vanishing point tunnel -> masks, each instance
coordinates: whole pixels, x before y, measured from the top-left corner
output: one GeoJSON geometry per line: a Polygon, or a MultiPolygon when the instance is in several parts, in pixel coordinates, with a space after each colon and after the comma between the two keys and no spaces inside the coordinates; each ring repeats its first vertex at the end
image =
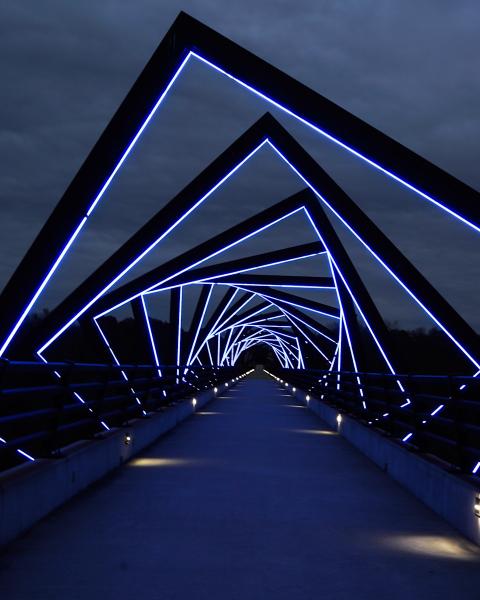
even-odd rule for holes
{"type": "Polygon", "coordinates": [[[0,539],[0,596],[13,600],[43,598],[307,598],[480,599],[480,344],[477,332],[276,117],[287,117],[343,150],[475,234],[480,231],[480,194],[376,129],[188,15],[181,12],[125,98],[0,295],[0,539]],[[34,313],[66,255],[74,251],[81,232],[88,227],[111,184],[189,63],[209,68],[265,102],[269,111],[259,118],[47,314],[34,313]],[[162,260],[163,241],[181,233],[184,222],[252,159],[266,148],[298,177],[301,189],[171,257],[162,260]],[[407,352],[389,328],[344,240],[347,232],[436,329],[428,345],[407,352]],[[314,240],[288,245],[276,228],[299,218],[314,240]],[[254,251],[249,243],[265,236],[276,240],[269,250],[254,251]],[[159,301],[167,305],[167,318],[160,319],[154,308],[159,301]],[[424,368],[426,357],[437,359],[435,373],[424,368]]]}

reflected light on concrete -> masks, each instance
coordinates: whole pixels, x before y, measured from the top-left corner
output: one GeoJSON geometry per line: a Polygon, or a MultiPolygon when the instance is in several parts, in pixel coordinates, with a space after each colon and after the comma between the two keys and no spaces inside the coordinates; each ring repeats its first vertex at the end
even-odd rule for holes
{"type": "Polygon", "coordinates": [[[174,467],[190,465],[195,464],[196,461],[191,459],[157,458],[145,458],[132,459],[127,465],[131,467],[174,467]]]}
{"type": "Polygon", "coordinates": [[[321,429],[289,429],[289,431],[296,433],[307,434],[316,435],[337,436],[339,435],[338,432],[331,430],[321,429]]]}
{"type": "Polygon", "coordinates": [[[466,540],[458,539],[454,537],[430,535],[398,535],[388,537],[383,540],[384,544],[391,548],[418,555],[423,555],[426,557],[431,557],[471,561],[478,561],[480,567],[480,551],[472,544],[466,540]]]}

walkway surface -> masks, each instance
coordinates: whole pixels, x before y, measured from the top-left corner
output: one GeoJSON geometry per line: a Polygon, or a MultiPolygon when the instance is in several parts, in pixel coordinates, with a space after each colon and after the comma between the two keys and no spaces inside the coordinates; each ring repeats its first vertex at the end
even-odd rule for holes
{"type": "Polygon", "coordinates": [[[7,600],[97,600],[171,600],[286,600],[351,600],[406,600],[480,600],[480,552],[320,421],[269,380],[247,379],[198,413],[137,458],[42,521],[0,556],[0,598],[7,600]]]}

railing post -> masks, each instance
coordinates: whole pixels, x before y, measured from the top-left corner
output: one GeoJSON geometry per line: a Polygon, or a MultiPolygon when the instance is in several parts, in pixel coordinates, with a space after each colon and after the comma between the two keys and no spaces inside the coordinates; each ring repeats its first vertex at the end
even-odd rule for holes
{"type": "MultiPolygon", "coordinates": [[[[4,386],[4,382],[10,363],[8,359],[4,358],[0,358],[0,402],[2,398],[4,386]]],[[[11,451],[8,446],[4,443],[0,442],[0,464],[6,463],[8,461],[3,461],[2,455],[6,457],[10,457],[11,451]]]]}
{"type": "Polygon", "coordinates": [[[110,373],[112,369],[113,363],[112,361],[107,369],[104,370],[103,375],[101,379],[102,384],[97,393],[95,398],[94,407],[96,421],[100,422],[102,419],[103,410],[104,406],[104,402],[107,392],[110,380],[110,373]]]}
{"type": "Polygon", "coordinates": [[[466,469],[466,458],[464,449],[463,430],[463,424],[461,403],[458,397],[458,391],[454,382],[453,378],[450,374],[448,377],[449,393],[449,399],[451,407],[451,412],[453,420],[453,431],[455,442],[455,465],[460,471],[464,472],[466,469]]]}
{"type": "Polygon", "coordinates": [[[67,361],[67,368],[61,373],[60,384],[63,389],[58,394],[54,400],[55,413],[52,425],[51,433],[49,438],[48,447],[48,451],[51,456],[57,458],[62,457],[59,448],[58,431],[61,425],[62,417],[66,400],[70,398],[71,394],[70,389],[70,382],[73,368],[75,366],[73,362],[67,361]]]}
{"type": "Polygon", "coordinates": [[[414,392],[412,373],[408,373],[406,379],[406,384],[404,387],[406,391],[405,396],[405,401],[408,397],[410,404],[405,408],[410,411],[411,416],[412,438],[414,440],[415,444],[419,451],[424,451],[424,441],[421,432],[420,422],[421,420],[421,412],[417,404],[414,392]]]}
{"type": "Polygon", "coordinates": [[[392,415],[392,410],[391,399],[389,389],[389,377],[387,373],[383,373],[382,379],[383,381],[383,396],[384,406],[388,409],[384,412],[388,412],[388,417],[385,417],[386,429],[390,435],[394,435],[394,429],[393,425],[394,421],[394,415],[392,415]]]}

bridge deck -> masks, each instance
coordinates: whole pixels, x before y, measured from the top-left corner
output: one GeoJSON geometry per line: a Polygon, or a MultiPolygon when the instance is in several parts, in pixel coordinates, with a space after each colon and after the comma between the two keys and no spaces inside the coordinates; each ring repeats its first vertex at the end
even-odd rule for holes
{"type": "Polygon", "coordinates": [[[62,599],[205,599],[345,599],[476,599],[480,598],[480,553],[444,523],[304,408],[299,406],[270,380],[248,379],[206,407],[142,455],[44,520],[7,550],[0,558],[0,596],[9,600],[62,599]]]}

